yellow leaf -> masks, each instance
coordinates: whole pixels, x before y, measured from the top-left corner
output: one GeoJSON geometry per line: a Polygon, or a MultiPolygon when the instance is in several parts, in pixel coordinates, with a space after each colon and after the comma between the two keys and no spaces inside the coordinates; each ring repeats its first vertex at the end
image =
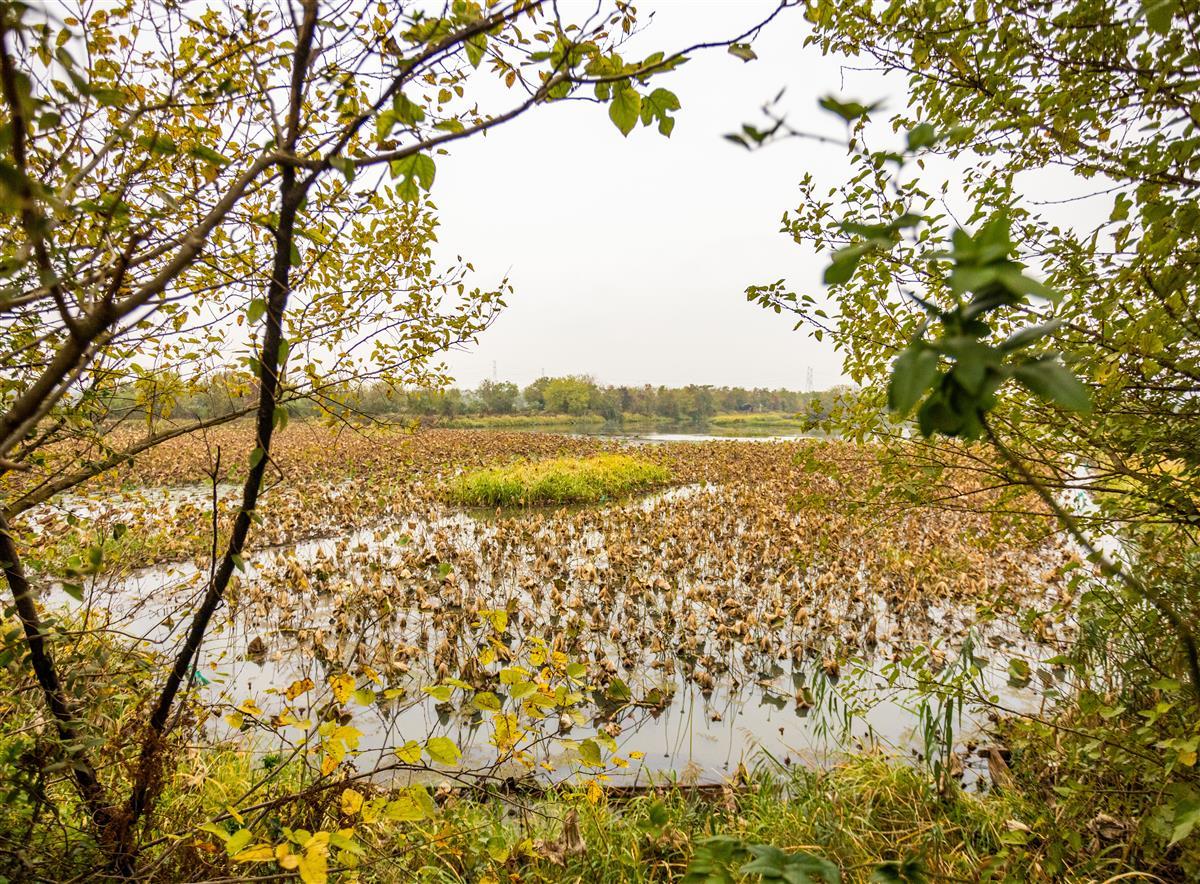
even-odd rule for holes
{"type": "Polygon", "coordinates": [[[321,772],[323,776],[327,776],[335,770],[338,764],[338,760],[328,753],[322,758],[321,772]]]}
{"type": "Polygon", "coordinates": [[[507,611],[503,609],[485,610],[480,611],[481,619],[491,624],[494,630],[498,633],[504,632],[506,628],[508,619],[507,611]]]}
{"type": "Polygon", "coordinates": [[[345,674],[340,674],[329,679],[329,684],[338,703],[344,703],[348,700],[355,688],[355,682],[352,676],[345,674]]]}
{"type": "Polygon", "coordinates": [[[386,797],[379,797],[365,802],[362,807],[360,819],[365,824],[369,824],[378,820],[383,811],[387,801],[386,797]]]}
{"type": "Polygon", "coordinates": [[[312,679],[307,677],[296,681],[290,685],[284,695],[288,701],[294,700],[299,695],[313,689],[315,685],[312,679]]]}
{"type": "Polygon", "coordinates": [[[431,759],[436,762],[448,765],[455,764],[461,757],[461,752],[452,740],[443,736],[431,737],[427,742],[425,749],[431,759]]]}
{"type": "Polygon", "coordinates": [[[362,807],[364,799],[363,795],[355,789],[348,788],[343,791],[341,798],[341,809],[343,813],[348,816],[352,816],[358,813],[362,807]]]}
{"type": "Polygon", "coordinates": [[[328,880],[327,869],[327,861],[325,852],[312,852],[306,851],[299,859],[297,868],[301,881],[305,884],[324,884],[328,880]]]}
{"type": "Polygon", "coordinates": [[[329,832],[321,831],[314,833],[304,845],[304,853],[296,855],[295,871],[300,873],[300,880],[306,884],[324,884],[329,878],[329,866],[326,858],[329,854],[329,832]]]}
{"type": "Polygon", "coordinates": [[[586,795],[589,802],[594,805],[600,803],[603,798],[603,791],[595,779],[591,779],[588,783],[586,795]]]}
{"type": "Polygon", "coordinates": [[[421,745],[416,740],[409,740],[402,746],[397,748],[395,751],[396,756],[403,762],[407,764],[416,764],[420,762],[422,751],[421,745]]]}
{"type": "Polygon", "coordinates": [[[233,861],[238,862],[265,862],[270,861],[276,858],[276,850],[271,844],[263,843],[245,849],[238,853],[233,857],[233,861]]]}
{"type": "Polygon", "coordinates": [[[422,808],[412,797],[405,795],[393,801],[388,802],[383,811],[384,815],[390,820],[399,821],[417,821],[425,818],[426,814],[422,808]]]}
{"type": "Polygon", "coordinates": [[[639,751],[632,751],[627,754],[630,759],[638,760],[643,759],[646,753],[639,751]]]}

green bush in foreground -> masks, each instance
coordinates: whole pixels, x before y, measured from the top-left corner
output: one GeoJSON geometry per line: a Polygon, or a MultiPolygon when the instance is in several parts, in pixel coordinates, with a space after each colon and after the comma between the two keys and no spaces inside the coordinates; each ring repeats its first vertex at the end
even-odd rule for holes
{"type": "Polygon", "coordinates": [[[450,499],[456,503],[479,506],[524,506],[559,503],[592,503],[626,495],[664,484],[670,480],[671,474],[666,468],[644,459],[622,454],[604,454],[586,458],[559,458],[529,463],[520,463],[470,472],[456,478],[450,485],[450,499]]]}

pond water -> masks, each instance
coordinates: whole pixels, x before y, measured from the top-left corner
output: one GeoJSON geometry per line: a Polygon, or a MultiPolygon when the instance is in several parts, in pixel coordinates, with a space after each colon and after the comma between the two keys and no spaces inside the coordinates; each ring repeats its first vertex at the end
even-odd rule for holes
{"type": "Polygon", "coordinates": [[[814,430],[808,431],[789,423],[741,424],[720,425],[687,422],[649,426],[625,425],[614,423],[600,424],[583,422],[575,425],[548,424],[540,426],[534,423],[510,427],[483,427],[482,431],[542,433],[616,440],[636,443],[647,442],[762,441],[792,441],[803,438],[830,438],[826,432],[814,430]]]}
{"type": "MultiPolygon", "coordinates": [[[[855,589],[853,604],[837,594],[813,595],[809,605],[826,606],[830,617],[860,630],[869,616],[871,633],[834,667],[820,654],[785,654],[804,631],[795,622],[772,622],[767,601],[747,608],[754,638],[723,653],[685,648],[688,630],[705,633],[719,614],[701,582],[605,590],[595,575],[620,554],[619,525],[669,519],[673,507],[731,506],[717,485],[689,485],[601,508],[499,514],[440,508],[431,513],[395,513],[366,528],[251,554],[226,607],[203,645],[197,669],[202,697],[215,711],[210,730],[215,739],[232,733],[219,715],[251,698],[269,716],[285,686],[309,677],[322,690],[331,674],[367,667],[379,673],[378,701],[354,710],[354,725],[363,732],[358,763],[364,771],[386,765],[396,747],[435,735],[449,736],[463,751],[464,769],[486,769],[495,759],[484,716],[464,702],[435,703],[421,688],[465,673],[489,640],[478,610],[509,611],[505,641],[514,650],[530,637],[586,633],[584,659],[610,667],[629,688],[629,704],[612,704],[605,687],[589,674],[581,715],[571,722],[548,718],[549,732],[580,740],[600,730],[613,738],[620,756],[638,760],[610,772],[614,782],[644,782],[665,777],[691,782],[721,781],[744,763],[829,765],[849,748],[876,747],[906,755],[927,750],[918,694],[892,664],[912,650],[914,632],[931,644],[946,671],[969,641],[984,661],[979,687],[1009,709],[1034,713],[1061,689],[1061,676],[1044,662],[1059,650],[1001,619],[978,624],[970,607],[930,603],[919,622],[901,624],[883,596],[867,586],[855,589]],[[1008,665],[1013,657],[1026,661],[1037,678],[1014,684],[1008,665]]],[[[84,604],[110,610],[112,627],[170,653],[209,578],[206,568],[180,563],[92,581],[84,604]]],[[[952,720],[968,781],[987,769],[965,745],[986,738],[987,711],[967,708],[952,720]]],[[[538,742],[530,754],[566,775],[571,757],[554,742],[538,742]]],[[[211,493],[190,487],[150,493],[166,507],[211,493]]],[[[729,563],[696,550],[697,574],[716,573],[729,563]]],[[[290,753],[296,744],[283,738],[259,742],[261,752],[290,753]]],[[[738,577],[738,592],[759,593],[751,578],[738,577]]],[[[60,591],[51,591],[48,602],[79,607],[60,591]]],[[[642,442],[674,441],[679,437],[650,435],[642,442]]],[[[777,593],[775,574],[760,578],[777,593]]],[[[319,700],[303,711],[317,718],[319,700]]]]}

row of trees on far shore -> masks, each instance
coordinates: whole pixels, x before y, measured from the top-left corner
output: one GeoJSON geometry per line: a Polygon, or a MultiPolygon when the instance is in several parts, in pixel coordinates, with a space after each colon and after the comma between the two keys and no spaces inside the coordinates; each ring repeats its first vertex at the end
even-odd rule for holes
{"type": "MultiPolygon", "coordinates": [[[[347,402],[347,408],[368,414],[449,418],[488,415],[565,415],[616,420],[625,415],[639,415],[675,421],[702,421],[718,414],[795,413],[809,415],[827,415],[844,387],[811,393],[779,389],[692,385],[677,387],[647,384],[639,386],[603,385],[584,375],[541,377],[523,388],[510,381],[485,380],[473,389],[455,387],[402,389],[383,383],[367,384],[347,402]]],[[[157,413],[155,417],[211,417],[237,410],[254,395],[252,380],[231,373],[216,377],[207,389],[174,402],[172,414],[157,413]]],[[[303,416],[305,403],[293,403],[291,407],[296,416],[303,416]]]]}

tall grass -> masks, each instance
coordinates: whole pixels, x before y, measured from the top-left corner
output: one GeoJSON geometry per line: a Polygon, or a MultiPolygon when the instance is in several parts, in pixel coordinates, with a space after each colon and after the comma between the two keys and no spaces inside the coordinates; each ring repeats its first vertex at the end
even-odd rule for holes
{"type": "MultiPolygon", "coordinates": [[[[1008,851],[1013,823],[1034,822],[1038,810],[1018,797],[999,795],[974,796],[954,786],[939,798],[928,777],[915,768],[876,756],[857,757],[830,771],[757,772],[719,792],[692,793],[686,788],[671,788],[625,800],[589,800],[584,791],[564,786],[535,799],[517,801],[520,813],[503,801],[450,800],[440,818],[407,830],[407,841],[383,846],[380,853],[405,851],[388,870],[409,880],[476,881],[518,879],[533,884],[679,881],[707,839],[717,835],[744,844],[771,843],[788,852],[808,851],[837,865],[846,884],[873,881],[975,881],[990,874],[995,881],[1042,881],[1036,851],[1008,851]],[[872,877],[880,863],[910,860],[924,868],[922,876],[872,877]],[[429,848],[412,849],[423,841],[429,848]]],[[[764,882],[772,879],[738,874],[736,869],[751,858],[743,853],[722,874],[685,880],[764,882]]],[[[1121,870],[1125,864],[1117,860],[1101,866],[1121,870]]],[[[365,881],[382,880],[367,873],[365,881]]]]}
{"type": "Polygon", "coordinates": [[[667,483],[672,476],[666,468],[647,460],[623,454],[602,454],[585,458],[559,458],[528,463],[520,463],[470,472],[456,478],[450,484],[449,497],[454,502],[470,506],[527,506],[560,503],[592,503],[620,497],[667,483]]]}
{"type": "Polygon", "coordinates": [[[709,424],[714,427],[735,428],[746,428],[779,427],[790,429],[803,429],[811,421],[805,415],[785,412],[763,412],[751,413],[732,413],[715,415],[708,419],[709,424]]]}

